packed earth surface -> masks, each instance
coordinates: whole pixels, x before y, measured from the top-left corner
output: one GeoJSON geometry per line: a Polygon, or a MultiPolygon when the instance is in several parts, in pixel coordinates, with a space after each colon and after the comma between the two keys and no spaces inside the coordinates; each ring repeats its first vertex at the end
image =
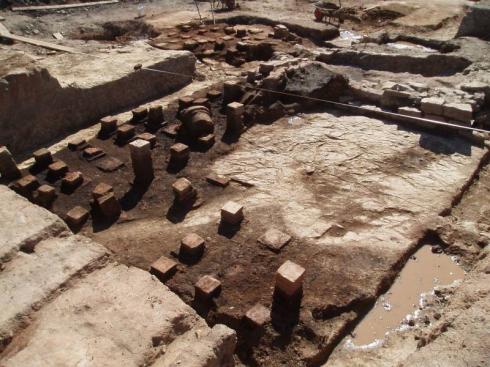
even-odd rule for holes
{"type": "Polygon", "coordinates": [[[435,1],[308,1],[304,0],[224,1],[61,1],[0,0],[0,366],[353,366],[490,366],[490,165],[490,1],[439,0],[435,1]]]}

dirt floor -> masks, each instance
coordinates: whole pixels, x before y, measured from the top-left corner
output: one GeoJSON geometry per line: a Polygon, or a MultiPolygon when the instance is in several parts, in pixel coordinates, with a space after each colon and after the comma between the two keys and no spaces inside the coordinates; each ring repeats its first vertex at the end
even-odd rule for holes
{"type": "MultiPolygon", "coordinates": [[[[446,124],[489,128],[490,66],[485,56],[490,44],[477,38],[453,39],[465,12],[466,1],[343,1],[342,23],[338,32],[334,25],[315,22],[311,1],[240,1],[238,10],[216,12],[214,25],[208,2],[198,2],[207,24],[199,24],[193,1],[158,0],[40,13],[0,11],[9,32],[54,42],[53,33],[61,32],[64,38],[55,42],[77,48],[89,55],[106,48],[131,47],[136,40],[160,50],[191,51],[198,60],[193,82],[179,92],[140,105],[144,110],[157,104],[164,106],[162,125],[152,126],[147,118],[135,119],[135,105],[116,111],[119,128],[134,126],[134,132],[127,140],[99,133],[99,124],[56,142],[50,149],[55,161],[65,162],[71,172],[82,172],[83,182],[72,190],[30,159],[23,164],[23,172],[54,188],[58,198],[47,208],[64,219],[73,207],[81,206],[91,213],[87,221],[70,227],[104,245],[117,262],[147,270],[162,256],[178,262],[176,273],[162,281],[211,325],[224,324],[237,331],[236,366],[255,366],[489,366],[489,354],[488,241],[490,234],[488,191],[490,186],[488,133],[457,133],[452,126],[427,129],[417,118],[425,118],[446,124]],[[151,152],[154,177],[148,185],[136,185],[129,143],[144,133],[154,134],[151,152]],[[213,124],[213,142],[207,146],[194,138],[182,111],[183,97],[193,98],[189,104],[208,106],[213,124]],[[306,269],[301,292],[289,297],[275,289],[276,270],[288,259],[306,269]],[[99,183],[110,184],[122,212],[108,219],[95,204],[92,192],[99,183]],[[206,241],[203,255],[190,260],[178,252],[183,238],[195,232],[206,241]],[[220,293],[205,301],[196,296],[195,283],[207,274],[221,281],[220,293]],[[243,206],[244,220],[234,227],[221,220],[220,209],[230,200],[243,206]],[[198,195],[184,204],[177,202],[172,186],[180,178],[189,179],[198,195]],[[229,102],[245,104],[241,134],[230,134],[229,102]],[[261,238],[271,228],[291,236],[283,248],[271,250],[261,238]],[[176,142],[190,146],[190,159],[179,165],[170,159],[170,149],[176,142]],[[246,314],[257,304],[266,308],[263,325],[252,325],[246,314]],[[279,36],[278,23],[290,24],[286,36],[279,36]],[[90,147],[102,150],[93,159],[83,150],[90,147]],[[211,183],[209,176],[226,178],[226,185],[211,183]],[[373,114],[368,110],[415,117],[373,114]],[[319,99],[335,99],[336,103],[318,103],[319,99]],[[460,355],[454,351],[454,342],[462,346],[460,355]],[[84,139],[78,147],[69,146],[77,139],[84,139]]],[[[0,45],[0,50],[18,51],[33,56],[35,60],[49,60],[54,52],[19,42],[0,45]]],[[[36,203],[35,193],[22,191],[14,181],[10,186],[36,203]]],[[[21,65],[8,65],[5,74],[21,65]]]]}

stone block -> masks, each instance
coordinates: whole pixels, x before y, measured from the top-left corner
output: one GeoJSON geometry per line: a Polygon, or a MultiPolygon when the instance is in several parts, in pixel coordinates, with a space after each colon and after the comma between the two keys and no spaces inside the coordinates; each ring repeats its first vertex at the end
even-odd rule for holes
{"type": "Polygon", "coordinates": [[[404,91],[400,91],[392,89],[385,89],[381,98],[381,105],[387,107],[395,108],[408,105],[411,103],[412,95],[408,92],[404,91]]]}
{"type": "Polygon", "coordinates": [[[473,108],[471,104],[465,103],[448,103],[443,106],[443,116],[449,119],[459,121],[467,124],[471,124],[473,117],[473,108]]]}
{"type": "Polygon", "coordinates": [[[150,269],[150,273],[154,275],[161,280],[164,281],[168,279],[176,272],[177,268],[177,262],[164,256],[162,256],[156,261],[151,264],[150,269]]]}
{"type": "Polygon", "coordinates": [[[261,236],[258,240],[258,242],[264,245],[273,251],[278,252],[291,241],[291,236],[287,234],[276,229],[273,228],[266,231],[264,235],[261,236]]]}
{"type": "Polygon", "coordinates": [[[430,98],[425,98],[421,100],[421,109],[424,114],[436,115],[441,116],[443,115],[443,108],[445,101],[441,98],[432,97],[430,98]]]}
{"type": "Polygon", "coordinates": [[[229,185],[230,179],[226,177],[215,175],[217,174],[211,174],[206,177],[207,182],[208,182],[211,184],[222,187],[225,187],[229,185]]]}
{"type": "Polygon", "coordinates": [[[184,257],[194,259],[198,259],[203,255],[205,247],[205,240],[196,233],[190,233],[183,238],[181,242],[180,250],[179,254],[184,257]]]}
{"type": "Polygon", "coordinates": [[[84,181],[82,173],[78,171],[72,171],[74,172],[69,172],[63,177],[61,185],[62,190],[66,191],[70,191],[74,190],[80,186],[83,182],[84,181]]]}
{"type": "MultiPolygon", "coordinates": [[[[200,317],[175,294],[146,271],[131,267],[111,264],[84,276],[46,305],[36,315],[36,322],[25,330],[23,348],[14,351],[2,360],[2,366],[9,367],[19,366],[28,367],[39,366],[39,361],[43,361],[42,365],[55,366],[142,366],[148,363],[148,357],[156,358],[160,351],[172,346],[181,345],[182,335],[188,331],[192,335],[208,333],[209,329],[204,320],[200,317]],[[57,346],[66,345],[70,347],[53,350],[57,346]],[[159,348],[155,346],[154,340],[159,340],[159,348]]],[[[220,353],[222,346],[218,344],[213,344],[218,348],[213,352],[220,353]]],[[[192,349],[188,343],[183,343],[186,349],[192,349]]],[[[183,363],[182,367],[191,365],[183,363]]]]}
{"type": "Polygon", "coordinates": [[[412,117],[417,117],[421,118],[422,116],[422,112],[416,108],[408,107],[401,107],[399,108],[398,109],[398,113],[404,115],[412,117]]]}
{"type": "Polygon", "coordinates": [[[253,327],[262,327],[271,320],[270,311],[269,309],[258,303],[248,310],[245,316],[246,321],[253,327]]]}
{"type": "Polygon", "coordinates": [[[56,215],[41,207],[30,203],[24,198],[17,194],[6,186],[0,185],[0,217],[0,223],[8,223],[8,225],[0,225],[0,263],[7,260],[16,254],[20,248],[24,248],[29,251],[32,251],[38,242],[45,238],[69,231],[64,222],[56,215]]]}
{"type": "Polygon", "coordinates": [[[189,159],[190,151],[189,147],[186,145],[181,143],[177,143],[173,145],[172,145],[170,149],[170,159],[173,161],[180,161],[178,162],[186,161],[189,159]]]}
{"type": "Polygon", "coordinates": [[[89,214],[88,210],[80,206],[76,206],[67,212],[65,220],[70,227],[77,227],[82,225],[88,220],[89,214]]]}
{"type": "Polygon", "coordinates": [[[21,176],[21,173],[17,166],[17,165],[10,152],[5,146],[0,146],[0,173],[1,177],[5,179],[12,180],[17,178],[21,176]]]}
{"type": "Polygon", "coordinates": [[[10,262],[6,263],[0,274],[0,294],[2,294],[2,305],[0,315],[0,340],[9,335],[15,334],[23,325],[26,318],[46,300],[63,284],[80,271],[104,256],[107,252],[104,247],[82,236],[70,236],[59,238],[50,238],[38,243],[33,254],[18,253],[10,262]]]}
{"type": "Polygon", "coordinates": [[[38,167],[46,167],[53,162],[53,158],[51,153],[48,149],[44,148],[38,150],[33,153],[33,156],[38,167]]]}
{"type": "Polygon", "coordinates": [[[296,294],[302,290],[303,279],[305,273],[305,269],[299,265],[291,261],[288,260],[280,266],[276,273],[275,282],[275,289],[279,291],[288,296],[292,296],[296,294]]]}
{"type": "Polygon", "coordinates": [[[425,117],[424,118],[431,120],[442,122],[447,122],[447,121],[443,116],[437,115],[427,114],[423,116],[425,117]]]}
{"type": "Polygon", "coordinates": [[[228,224],[235,225],[239,224],[244,218],[243,210],[243,206],[235,202],[231,201],[229,201],[222,207],[221,212],[221,220],[226,223],[228,224]]]}
{"type": "Polygon", "coordinates": [[[175,366],[198,367],[228,367],[235,366],[234,357],[234,353],[237,341],[236,332],[224,325],[217,324],[209,331],[203,330],[198,333],[193,330],[186,333],[175,343],[171,343],[166,349],[165,353],[156,360],[152,367],[171,367],[175,366]]]}
{"type": "Polygon", "coordinates": [[[68,166],[63,161],[59,160],[48,166],[48,175],[49,175],[56,178],[64,176],[68,171],[68,166]]]}
{"type": "Polygon", "coordinates": [[[111,219],[118,218],[121,213],[121,207],[113,192],[110,192],[98,198],[97,199],[97,205],[100,211],[104,217],[111,219]]]}
{"type": "Polygon", "coordinates": [[[113,192],[113,188],[112,186],[105,183],[100,183],[93,189],[92,194],[93,198],[96,199],[97,199],[108,194],[113,192]]]}
{"type": "Polygon", "coordinates": [[[201,277],[195,285],[195,299],[210,299],[214,297],[218,296],[221,290],[221,282],[213,277],[208,275],[204,275],[206,276],[201,277]]]}

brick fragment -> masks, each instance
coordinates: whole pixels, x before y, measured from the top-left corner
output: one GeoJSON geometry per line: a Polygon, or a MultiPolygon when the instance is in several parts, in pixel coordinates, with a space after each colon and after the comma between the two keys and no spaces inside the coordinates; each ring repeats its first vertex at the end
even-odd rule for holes
{"type": "Polygon", "coordinates": [[[426,114],[437,115],[441,116],[443,115],[443,111],[444,99],[440,98],[430,97],[432,98],[425,98],[421,100],[421,110],[426,114]]]}

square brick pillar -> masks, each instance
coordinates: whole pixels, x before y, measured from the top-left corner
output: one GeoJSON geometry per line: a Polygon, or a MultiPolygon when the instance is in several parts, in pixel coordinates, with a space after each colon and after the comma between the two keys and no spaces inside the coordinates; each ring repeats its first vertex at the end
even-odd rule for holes
{"type": "Polygon", "coordinates": [[[141,139],[137,139],[129,144],[132,164],[135,177],[134,182],[137,184],[147,184],[151,182],[154,177],[153,166],[151,152],[151,146],[150,142],[141,139]]]}

